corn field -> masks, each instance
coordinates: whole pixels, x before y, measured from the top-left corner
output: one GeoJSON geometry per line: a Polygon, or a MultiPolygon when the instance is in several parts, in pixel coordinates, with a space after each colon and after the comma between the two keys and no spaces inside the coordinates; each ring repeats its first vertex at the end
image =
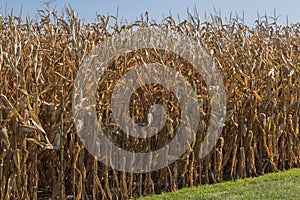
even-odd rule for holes
{"type": "Polygon", "coordinates": [[[300,137],[299,133],[300,99],[300,24],[282,26],[266,17],[259,18],[251,28],[238,19],[231,18],[229,22],[217,16],[211,16],[210,20],[201,21],[197,13],[188,15],[188,19],[176,23],[171,16],[158,23],[149,19],[148,15],[141,16],[140,20],[130,24],[121,24],[114,16],[98,16],[97,23],[89,24],[80,20],[72,9],[66,8],[63,14],[58,15],[56,11],[38,10],[39,17],[35,20],[11,15],[0,17],[0,199],[126,199],[168,191],[175,191],[181,188],[261,175],[270,172],[277,172],[294,167],[300,167],[300,137]],[[174,131],[178,126],[179,106],[175,97],[159,85],[149,85],[139,88],[133,96],[130,107],[136,122],[144,123],[147,111],[153,103],[161,103],[169,111],[167,124],[158,135],[149,139],[136,139],[128,136],[124,133],[115,134],[118,129],[110,119],[111,112],[109,105],[114,84],[127,70],[143,63],[161,61],[181,72],[196,89],[198,98],[203,100],[201,111],[202,120],[194,142],[184,155],[169,166],[154,172],[137,174],[117,171],[97,161],[83,146],[76,132],[72,114],[72,96],[76,74],[90,51],[107,38],[124,30],[152,26],[176,31],[189,35],[199,42],[208,52],[213,52],[214,64],[222,73],[227,95],[227,115],[222,134],[216,146],[205,158],[200,159],[198,154],[206,129],[209,116],[209,99],[206,86],[200,74],[191,73],[193,66],[170,53],[148,49],[130,52],[118,59],[110,65],[103,78],[99,81],[97,93],[97,109],[108,137],[121,147],[128,150],[144,152],[162,147],[174,136],[174,131]]]}

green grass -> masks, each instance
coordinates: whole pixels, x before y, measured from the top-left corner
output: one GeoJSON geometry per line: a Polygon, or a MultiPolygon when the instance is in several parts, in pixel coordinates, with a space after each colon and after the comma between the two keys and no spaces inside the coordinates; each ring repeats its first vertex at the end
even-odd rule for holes
{"type": "Polygon", "coordinates": [[[255,178],[250,178],[238,180],[235,182],[230,181],[217,184],[208,185],[204,185],[192,188],[185,188],[175,192],[169,193],[165,193],[158,195],[146,197],[139,198],[139,200],[180,199],[188,200],[189,199],[200,199],[198,200],[207,199],[212,199],[210,200],[221,199],[237,200],[246,199],[257,199],[262,200],[266,199],[270,200],[281,199],[300,199],[300,169],[293,169],[278,173],[273,173],[265,175],[255,178]]]}

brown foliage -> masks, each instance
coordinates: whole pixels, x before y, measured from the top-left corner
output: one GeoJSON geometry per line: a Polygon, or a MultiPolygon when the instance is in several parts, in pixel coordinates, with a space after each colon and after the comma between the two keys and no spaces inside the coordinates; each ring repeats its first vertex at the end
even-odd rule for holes
{"type": "MultiPolygon", "coordinates": [[[[100,16],[97,24],[86,24],[79,20],[74,12],[67,8],[65,16],[57,16],[56,12],[41,11],[38,21],[26,19],[24,23],[20,17],[10,16],[0,18],[0,176],[0,199],[38,199],[49,197],[63,199],[69,198],[80,199],[126,199],[138,195],[148,195],[162,190],[171,191],[183,187],[222,181],[223,178],[242,178],[300,166],[300,140],[299,136],[300,94],[300,25],[280,26],[275,23],[269,23],[267,18],[257,20],[252,28],[234,19],[225,25],[219,17],[213,17],[211,22],[201,22],[197,16],[189,15],[189,19],[177,25],[171,17],[166,18],[160,25],[145,18],[132,24],[120,26],[119,22],[112,23],[111,17],[100,16]],[[76,73],[86,57],[93,48],[106,38],[125,29],[142,26],[157,26],[178,31],[193,37],[208,51],[214,50],[214,63],[223,74],[228,98],[228,113],[232,113],[226,121],[219,144],[203,159],[198,159],[198,154],[209,114],[207,105],[203,107],[204,122],[199,130],[195,143],[185,155],[169,166],[158,171],[144,174],[132,174],[115,171],[97,161],[87,152],[76,134],[72,117],[72,92],[76,73]]],[[[168,135],[164,140],[156,140],[155,146],[148,141],[138,140],[115,140],[121,145],[125,143],[135,150],[141,143],[144,151],[162,146],[168,137],[172,137],[173,131],[165,130],[168,135]]],[[[142,109],[140,119],[143,120],[143,113],[153,101],[149,100],[145,107],[139,107],[140,92],[156,93],[159,88],[154,85],[136,93],[134,100],[138,102],[131,106],[142,109]]],[[[147,60],[156,59],[153,51],[142,50],[141,52],[132,52],[127,58],[141,57],[147,60]]],[[[109,99],[109,87],[99,84],[98,100],[103,103],[109,99]]],[[[205,85],[200,82],[196,87],[200,98],[208,101],[205,90],[205,85]]],[[[103,114],[108,113],[108,107],[98,107],[103,114]]],[[[188,67],[183,69],[174,67],[189,76],[188,67]]],[[[108,73],[106,77],[114,82],[117,78],[108,73]]],[[[193,74],[188,78],[191,82],[200,75],[193,74]]],[[[171,55],[165,56],[166,62],[174,60],[171,55]]],[[[178,106],[175,101],[168,107],[178,106]]],[[[173,116],[176,122],[176,111],[173,116]]],[[[176,124],[170,125],[176,129],[176,124]]]]}

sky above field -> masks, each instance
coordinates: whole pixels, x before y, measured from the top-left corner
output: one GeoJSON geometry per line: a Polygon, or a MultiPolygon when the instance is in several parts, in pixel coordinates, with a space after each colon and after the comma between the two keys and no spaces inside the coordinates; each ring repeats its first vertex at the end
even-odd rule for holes
{"type": "MultiPolygon", "coordinates": [[[[87,0],[83,1],[79,0],[75,1],[65,0],[51,0],[50,8],[55,8],[59,11],[61,11],[64,5],[71,5],[78,14],[80,18],[84,18],[86,22],[96,22],[96,13],[103,15],[109,15],[118,16],[119,19],[127,19],[129,23],[139,18],[140,15],[148,11],[150,18],[155,20],[157,22],[161,22],[163,18],[167,16],[171,13],[173,17],[180,16],[180,19],[185,19],[187,16],[187,8],[192,12],[196,8],[200,16],[204,20],[205,13],[208,15],[217,11],[217,15],[221,12],[222,17],[228,17],[230,13],[237,15],[242,19],[244,11],[245,22],[250,26],[257,18],[257,12],[261,16],[265,15],[273,17],[275,8],[277,16],[279,16],[278,21],[281,24],[286,24],[286,18],[288,15],[289,23],[296,23],[300,22],[300,0],[245,0],[179,0],[98,0],[87,0]]],[[[2,14],[11,13],[13,8],[14,14],[19,14],[22,5],[22,15],[32,17],[36,14],[35,10],[41,9],[46,5],[40,0],[0,0],[0,11],[2,14]]]]}

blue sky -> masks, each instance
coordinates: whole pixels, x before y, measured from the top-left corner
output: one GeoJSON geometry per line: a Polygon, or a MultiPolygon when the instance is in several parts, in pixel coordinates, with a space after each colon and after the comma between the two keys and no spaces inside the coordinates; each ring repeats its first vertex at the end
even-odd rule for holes
{"type": "MultiPolygon", "coordinates": [[[[269,16],[273,16],[274,10],[275,8],[277,15],[280,15],[279,22],[282,24],[286,24],[286,15],[291,23],[300,22],[300,0],[249,0],[245,1],[241,0],[170,0],[166,1],[160,0],[88,0],[84,1],[80,0],[75,1],[65,0],[56,0],[50,5],[61,11],[63,5],[67,5],[70,3],[75,10],[79,13],[80,18],[84,18],[86,22],[95,22],[96,12],[105,15],[110,14],[116,16],[118,8],[118,15],[119,19],[126,19],[131,22],[137,19],[140,15],[146,11],[148,11],[150,18],[159,22],[171,12],[173,16],[180,16],[181,19],[186,18],[186,12],[188,7],[191,11],[196,7],[201,17],[204,19],[204,14],[214,13],[214,7],[217,11],[221,10],[223,18],[224,17],[228,16],[230,12],[237,13],[241,17],[244,10],[245,15],[245,20],[248,25],[252,24],[257,17],[257,11],[261,15],[267,14],[269,16]]],[[[0,12],[5,13],[5,10],[9,12],[13,9],[15,14],[18,14],[22,5],[23,8],[23,16],[34,16],[35,10],[43,7],[42,0],[0,0],[0,12]]]]}

